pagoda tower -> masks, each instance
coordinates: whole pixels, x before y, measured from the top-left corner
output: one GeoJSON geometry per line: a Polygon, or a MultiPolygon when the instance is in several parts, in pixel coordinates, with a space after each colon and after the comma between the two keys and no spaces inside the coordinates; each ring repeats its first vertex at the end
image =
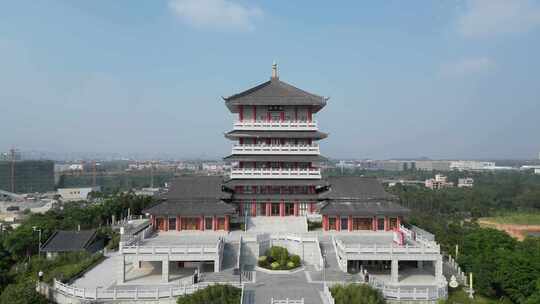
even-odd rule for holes
{"type": "Polygon", "coordinates": [[[274,62],[272,66],[272,75],[270,80],[240,93],[224,98],[226,106],[236,117],[232,130],[224,135],[234,142],[231,155],[224,158],[232,164],[229,180],[225,182],[225,186],[233,191],[233,203],[237,204],[240,216],[303,216],[314,212],[318,197],[317,190],[322,184],[320,164],[323,159],[320,154],[318,141],[327,137],[328,135],[319,131],[317,121],[313,118],[326,104],[326,98],[305,91],[279,80],[277,66],[274,62]]]}

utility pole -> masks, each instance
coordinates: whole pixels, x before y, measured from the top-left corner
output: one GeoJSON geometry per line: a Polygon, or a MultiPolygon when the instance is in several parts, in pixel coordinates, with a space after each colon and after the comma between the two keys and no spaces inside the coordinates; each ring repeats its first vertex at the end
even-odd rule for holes
{"type": "Polygon", "coordinates": [[[150,188],[154,188],[154,174],[153,161],[151,161],[150,164],[150,169],[151,179],[150,188]]]}
{"type": "Polygon", "coordinates": [[[92,187],[96,187],[96,162],[94,159],[92,162],[92,187]]]}
{"type": "Polygon", "coordinates": [[[15,148],[12,148],[10,151],[11,163],[11,192],[14,193],[15,193],[15,163],[16,153],[15,148]]]}

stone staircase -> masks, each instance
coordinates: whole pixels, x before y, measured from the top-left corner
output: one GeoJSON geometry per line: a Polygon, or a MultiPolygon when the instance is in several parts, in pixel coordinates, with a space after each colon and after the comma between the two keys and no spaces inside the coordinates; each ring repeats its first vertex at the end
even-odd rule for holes
{"type": "Polygon", "coordinates": [[[255,217],[247,217],[247,228],[248,232],[267,233],[283,232],[300,233],[304,233],[308,232],[307,221],[305,217],[301,216],[286,216],[282,217],[278,216],[259,216],[255,217]]]}
{"type": "Polygon", "coordinates": [[[223,251],[222,270],[234,269],[236,267],[239,251],[239,242],[237,241],[235,242],[225,242],[224,245],[223,251]]]}

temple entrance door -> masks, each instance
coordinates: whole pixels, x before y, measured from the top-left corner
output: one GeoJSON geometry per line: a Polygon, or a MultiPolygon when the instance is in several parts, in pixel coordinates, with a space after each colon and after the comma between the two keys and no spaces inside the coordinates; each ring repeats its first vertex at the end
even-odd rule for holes
{"type": "Polygon", "coordinates": [[[328,229],[331,230],[337,230],[337,221],[336,217],[330,217],[328,220],[328,229]]]}
{"type": "Polygon", "coordinates": [[[163,218],[157,218],[156,221],[157,219],[157,224],[158,230],[163,231],[165,230],[165,219],[163,218]]]}
{"type": "Polygon", "coordinates": [[[345,231],[349,230],[348,229],[348,218],[344,217],[342,217],[341,220],[341,225],[340,230],[345,231]]]}
{"type": "Polygon", "coordinates": [[[213,218],[211,217],[205,217],[205,230],[212,230],[213,228],[213,218]]]}
{"type": "Polygon", "coordinates": [[[385,222],[384,218],[378,218],[377,221],[377,230],[381,230],[384,231],[385,229],[385,222]]]}

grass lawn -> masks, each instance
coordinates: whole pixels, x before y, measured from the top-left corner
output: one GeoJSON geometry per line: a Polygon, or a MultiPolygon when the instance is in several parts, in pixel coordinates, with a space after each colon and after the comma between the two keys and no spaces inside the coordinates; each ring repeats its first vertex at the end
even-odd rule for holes
{"type": "Polygon", "coordinates": [[[540,213],[510,213],[498,216],[482,218],[482,220],[486,220],[492,222],[500,224],[504,224],[527,225],[540,225],[540,213]]]}
{"type": "Polygon", "coordinates": [[[444,304],[502,304],[500,303],[507,304],[511,304],[510,300],[502,300],[490,299],[479,295],[475,295],[473,299],[469,299],[468,294],[462,289],[457,289],[459,290],[450,291],[448,300],[444,304]]]}

